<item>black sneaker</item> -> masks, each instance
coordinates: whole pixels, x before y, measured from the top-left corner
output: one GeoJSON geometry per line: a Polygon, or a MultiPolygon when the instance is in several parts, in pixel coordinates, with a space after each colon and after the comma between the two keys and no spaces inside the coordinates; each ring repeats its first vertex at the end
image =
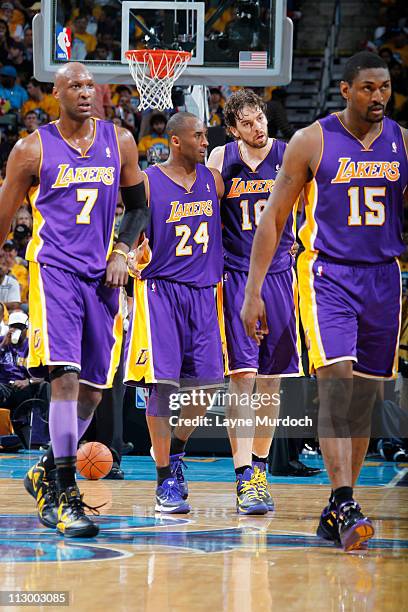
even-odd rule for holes
{"type": "Polygon", "coordinates": [[[93,523],[89,517],[85,513],[85,508],[89,509],[98,515],[97,508],[93,508],[84,503],[78,487],[75,485],[68,488],[60,494],[59,501],[57,531],[61,534],[67,537],[93,537],[97,535],[99,531],[99,527],[93,523]]]}
{"type": "Polygon", "coordinates": [[[36,501],[39,521],[45,526],[49,528],[55,528],[58,521],[58,500],[56,482],[56,469],[52,470],[47,474],[44,467],[38,462],[28,471],[24,479],[24,486],[27,491],[36,501]]]}
{"type": "Polygon", "coordinates": [[[110,471],[104,478],[105,479],[119,480],[123,480],[125,476],[123,471],[118,463],[114,461],[112,467],[110,471]]]}
{"type": "Polygon", "coordinates": [[[319,524],[316,532],[317,536],[327,541],[330,541],[339,546],[341,543],[339,532],[337,511],[335,507],[331,503],[329,505],[325,507],[321,515],[319,524]]]}
{"type": "Polygon", "coordinates": [[[373,537],[374,533],[374,528],[370,520],[362,514],[360,506],[354,501],[350,500],[341,504],[338,508],[338,521],[341,544],[346,552],[361,548],[363,544],[373,537]]]}

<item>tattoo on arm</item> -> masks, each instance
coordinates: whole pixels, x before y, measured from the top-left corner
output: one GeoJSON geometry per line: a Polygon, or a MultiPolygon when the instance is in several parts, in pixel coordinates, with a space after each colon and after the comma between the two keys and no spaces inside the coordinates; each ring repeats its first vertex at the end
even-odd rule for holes
{"type": "Polygon", "coordinates": [[[293,183],[293,178],[289,175],[283,172],[281,172],[280,176],[281,176],[283,181],[285,181],[285,183],[290,185],[291,184],[293,183]]]}

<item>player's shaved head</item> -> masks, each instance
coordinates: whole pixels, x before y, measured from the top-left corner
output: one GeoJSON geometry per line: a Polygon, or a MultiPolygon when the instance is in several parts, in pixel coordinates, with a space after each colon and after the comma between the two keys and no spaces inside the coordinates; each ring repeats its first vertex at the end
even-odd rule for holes
{"type": "Polygon", "coordinates": [[[92,75],[84,64],[77,62],[71,62],[65,64],[58,69],[56,73],[55,78],[54,84],[57,89],[60,86],[68,80],[74,80],[80,78],[93,79],[92,75]]]}
{"type": "Polygon", "coordinates": [[[195,115],[188,112],[177,112],[170,118],[167,124],[167,132],[170,137],[175,136],[179,136],[187,129],[192,127],[192,122],[201,120],[195,115]]]}
{"type": "Polygon", "coordinates": [[[170,160],[177,158],[178,161],[182,160],[189,165],[199,163],[203,163],[208,145],[207,134],[207,129],[202,120],[194,114],[187,112],[178,112],[171,117],[167,124],[167,132],[169,137],[170,155],[170,160]]]}
{"type": "Polygon", "coordinates": [[[95,92],[95,86],[92,74],[84,64],[77,62],[63,64],[56,73],[53,94],[58,99],[60,106],[60,119],[68,117],[76,121],[84,121],[91,116],[95,92]]]}

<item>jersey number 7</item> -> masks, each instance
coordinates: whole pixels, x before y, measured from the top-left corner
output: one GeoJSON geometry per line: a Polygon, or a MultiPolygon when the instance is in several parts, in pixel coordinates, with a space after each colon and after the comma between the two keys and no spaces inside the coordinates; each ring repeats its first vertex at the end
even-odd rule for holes
{"type": "Polygon", "coordinates": [[[84,205],[81,211],[76,217],[76,224],[90,224],[90,214],[95,204],[98,197],[98,188],[92,189],[77,189],[77,202],[84,202],[84,205]]]}

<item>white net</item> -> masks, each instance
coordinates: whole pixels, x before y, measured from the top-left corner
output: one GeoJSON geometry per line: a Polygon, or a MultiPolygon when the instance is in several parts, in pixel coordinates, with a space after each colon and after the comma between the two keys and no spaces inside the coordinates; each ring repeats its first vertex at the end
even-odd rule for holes
{"type": "Polygon", "coordinates": [[[170,50],[138,50],[125,52],[131,74],[134,80],[140,96],[140,103],[137,110],[153,109],[162,110],[173,108],[171,97],[171,91],[174,83],[185,69],[189,60],[191,59],[191,54],[187,52],[170,50]]]}

